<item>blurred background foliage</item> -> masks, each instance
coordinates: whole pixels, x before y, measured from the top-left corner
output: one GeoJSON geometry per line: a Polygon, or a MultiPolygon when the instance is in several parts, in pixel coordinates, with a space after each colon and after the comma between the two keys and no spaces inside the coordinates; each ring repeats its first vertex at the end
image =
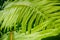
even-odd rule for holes
{"type": "Polygon", "coordinates": [[[5,1],[8,1],[6,0],[0,0],[0,10],[4,8],[2,7],[5,1]]]}

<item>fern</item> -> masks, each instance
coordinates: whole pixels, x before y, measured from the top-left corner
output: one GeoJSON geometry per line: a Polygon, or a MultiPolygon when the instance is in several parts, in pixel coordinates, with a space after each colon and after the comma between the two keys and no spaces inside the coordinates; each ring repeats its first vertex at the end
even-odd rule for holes
{"type": "Polygon", "coordinates": [[[8,3],[10,4],[6,4],[6,5],[6,7],[4,3],[3,7],[4,5],[5,7],[4,6],[4,10],[0,11],[0,32],[1,30],[0,34],[2,35],[1,38],[3,40],[43,40],[41,39],[46,38],[52,36],[56,36],[60,34],[60,30],[59,32],[60,28],[60,24],[59,26],[60,22],[60,14],[59,16],[60,12],[60,5],[59,7],[60,3],[57,1],[43,0],[39,1],[41,0],[18,0],[20,1],[14,0],[15,1],[11,0],[7,0],[12,2],[8,3]],[[12,33],[12,37],[11,35],[12,33]],[[10,38],[11,37],[13,38],[10,38]]]}

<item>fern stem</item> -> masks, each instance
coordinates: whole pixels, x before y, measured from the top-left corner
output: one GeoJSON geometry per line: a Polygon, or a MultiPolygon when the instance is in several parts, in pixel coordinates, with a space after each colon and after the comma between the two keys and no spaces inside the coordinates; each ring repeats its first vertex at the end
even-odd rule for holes
{"type": "Polygon", "coordinates": [[[11,31],[10,34],[10,40],[13,40],[12,33],[11,31]]]}

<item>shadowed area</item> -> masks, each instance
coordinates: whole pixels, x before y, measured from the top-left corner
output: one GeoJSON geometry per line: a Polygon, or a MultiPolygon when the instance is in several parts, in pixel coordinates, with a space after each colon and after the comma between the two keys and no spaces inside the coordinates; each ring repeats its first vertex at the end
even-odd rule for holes
{"type": "Polygon", "coordinates": [[[41,40],[60,40],[60,34],[56,36],[48,37],[41,40]]]}

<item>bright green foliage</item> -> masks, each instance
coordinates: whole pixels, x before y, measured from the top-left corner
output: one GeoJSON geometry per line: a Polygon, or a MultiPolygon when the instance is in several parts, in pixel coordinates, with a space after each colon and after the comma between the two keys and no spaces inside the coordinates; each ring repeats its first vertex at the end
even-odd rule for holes
{"type": "Polygon", "coordinates": [[[60,34],[60,30],[59,32],[60,28],[60,1],[55,0],[57,1],[43,0],[39,1],[41,0],[32,0],[34,1],[30,0],[21,0],[23,1],[20,0],[18,1],[10,2],[6,7],[5,5],[4,11],[3,9],[0,13],[0,23],[1,27],[0,25],[0,30],[4,32],[2,33],[0,34],[4,34],[3,33],[5,34],[1,36],[3,37],[0,39],[5,40],[9,40],[10,35],[9,37],[10,33],[9,35],[10,31],[13,31],[13,34],[14,40],[42,40],[44,38],[52,36],[56,36],[60,34]],[[5,33],[6,31],[8,33],[5,33]]]}

